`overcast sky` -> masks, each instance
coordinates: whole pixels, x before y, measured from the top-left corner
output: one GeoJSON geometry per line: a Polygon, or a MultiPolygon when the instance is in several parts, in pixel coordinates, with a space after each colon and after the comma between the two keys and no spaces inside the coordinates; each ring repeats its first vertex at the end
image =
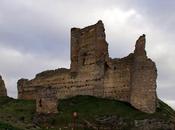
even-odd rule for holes
{"type": "Polygon", "coordinates": [[[163,100],[170,105],[175,108],[175,42],[175,0],[68,0],[0,0],[0,73],[5,81],[8,91],[8,96],[16,97],[17,95],[16,83],[19,78],[34,78],[35,74],[42,71],[50,69],[55,69],[61,67],[65,67],[69,68],[70,62],[70,28],[75,27],[84,27],[88,25],[94,24],[101,19],[105,26],[107,38],[107,42],[109,43],[109,53],[112,58],[117,57],[123,57],[134,51],[135,42],[140,35],[146,34],[146,48],[148,56],[153,59],[156,63],[158,71],[157,90],[159,98],[163,100]]]}

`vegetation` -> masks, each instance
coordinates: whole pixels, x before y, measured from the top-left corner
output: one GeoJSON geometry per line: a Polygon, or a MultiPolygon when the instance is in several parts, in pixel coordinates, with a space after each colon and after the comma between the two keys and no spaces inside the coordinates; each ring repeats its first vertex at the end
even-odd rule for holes
{"type": "MultiPolygon", "coordinates": [[[[29,127],[33,125],[32,123],[32,119],[35,113],[35,103],[34,101],[18,100],[6,97],[1,97],[0,100],[0,125],[4,127],[11,128],[7,130],[11,130],[12,128],[7,126],[6,124],[9,124],[15,127],[16,128],[24,128],[29,127]]],[[[14,130],[16,130],[15,128],[14,130]]]]}
{"type": "Polygon", "coordinates": [[[0,130],[22,130],[18,128],[16,128],[14,127],[8,124],[7,124],[0,122],[0,130]]]}
{"type": "Polygon", "coordinates": [[[139,111],[132,107],[130,104],[123,102],[112,100],[92,97],[90,96],[77,96],[72,98],[59,101],[59,105],[58,107],[59,113],[53,116],[47,116],[46,118],[46,122],[43,122],[36,125],[33,122],[34,117],[36,117],[35,110],[35,101],[18,100],[6,97],[1,97],[0,100],[0,130],[6,129],[10,130],[33,129],[33,130],[41,128],[46,128],[47,126],[57,128],[69,127],[74,120],[73,117],[73,112],[77,112],[78,114],[77,122],[81,124],[84,121],[94,122],[96,118],[108,115],[116,115],[120,117],[123,117],[129,120],[142,119],[154,118],[160,119],[171,120],[174,114],[174,110],[172,109],[167,105],[161,101],[159,101],[160,106],[154,114],[147,114],[139,111]]]}

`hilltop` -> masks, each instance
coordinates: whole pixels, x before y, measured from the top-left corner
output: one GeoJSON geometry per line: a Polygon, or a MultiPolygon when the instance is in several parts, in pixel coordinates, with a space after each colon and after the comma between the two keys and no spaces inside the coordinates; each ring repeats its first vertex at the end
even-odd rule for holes
{"type": "Polygon", "coordinates": [[[7,128],[10,130],[42,130],[48,127],[51,130],[55,130],[59,128],[70,130],[72,126],[73,118],[72,116],[73,112],[77,112],[78,116],[76,122],[76,126],[79,127],[78,130],[88,129],[91,130],[99,128],[103,128],[115,130],[119,129],[126,130],[135,129],[137,128],[138,130],[144,127],[146,127],[151,130],[153,126],[159,130],[164,128],[168,129],[174,116],[175,111],[168,106],[168,105],[163,102],[159,100],[159,106],[154,114],[148,114],[140,111],[131,106],[129,103],[113,100],[98,98],[90,96],[78,96],[67,99],[58,101],[58,114],[52,114],[48,115],[40,114],[36,114],[36,108],[35,101],[22,100],[5,97],[0,97],[0,130],[4,130],[7,128]]]}

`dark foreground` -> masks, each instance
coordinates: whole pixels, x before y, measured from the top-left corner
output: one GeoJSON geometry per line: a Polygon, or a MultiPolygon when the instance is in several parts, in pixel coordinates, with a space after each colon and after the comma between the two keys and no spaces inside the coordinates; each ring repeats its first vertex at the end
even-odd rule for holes
{"type": "Polygon", "coordinates": [[[174,116],[175,111],[167,105],[161,101],[159,101],[159,107],[156,112],[157,113],[151,114],[147,114],[139,111],[134,108],[127,103],[118,101],[97,98],[89,96],[77,96],[72,98],[64,100],[59,101],[59,113],[57,114],[43,115],[45,114],[35,114],[35,101],[18,100],[6,97],[0,97],[0,130],[44,130],[48,128],[50,130],[71,130],[72,127],[75,127],[76,130],[134,130],[174,130],[173,126],[174,116]],[[77,111],[77,117],[73,118],[73,113],[77,111]]]}

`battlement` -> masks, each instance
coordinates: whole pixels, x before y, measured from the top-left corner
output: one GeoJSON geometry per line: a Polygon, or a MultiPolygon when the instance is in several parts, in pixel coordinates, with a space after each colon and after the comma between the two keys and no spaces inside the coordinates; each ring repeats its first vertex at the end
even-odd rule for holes
{"type": "Polygon", "coordinates": [[[157,70],[155,64],[152,60],[147,57],[145,48],[146,42],[146,36],[144,35],[140,36],[136,43],[134,52],[123,58],[117,59],[110,59],[108,52],[108,44],[106,41],[106,37],[104,25],[101,20],[95,24],[81,29],[79,28],[71,28],[71,65],[70,69],[60,69],[45,71],[37,74],[35,78],[31,80],[22,79],[18,81],[18,97],[22,99],[36,99],[37,103],[37,112],[42,113],[52,112],[54,113],[56,112],[57,100],[72,97],[78,95],[87,95],[118,100],[128,102],[133,106],[138,109],[144,112],[150,113],[154,113],[156,109],[157,100],[156,91],[156,86],[157,70]],[[42,106],[40,105],[42,100],[46,100],[46,102],[42,102],[42,106]]]}

